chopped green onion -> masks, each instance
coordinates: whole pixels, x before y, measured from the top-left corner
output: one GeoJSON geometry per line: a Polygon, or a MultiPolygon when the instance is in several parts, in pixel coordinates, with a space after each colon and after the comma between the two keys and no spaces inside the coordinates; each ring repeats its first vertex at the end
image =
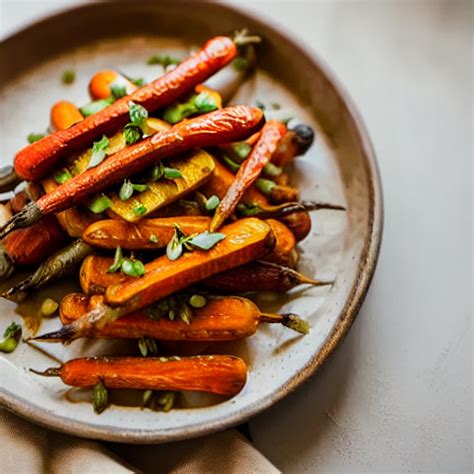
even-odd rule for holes
{"type": "Polygon", "coordinates": [[[252,149],[250,145],[249,144],[245,142],[240,142],[242,143],[237,143],[232,146],[233,149],[237,156],[243,160],[244,159],[248,156],[252,149]]]}
{"type": "Polygon", "coordinates": [[[133,190],[140,193],[146,191],[148,188],[149,187],[145,184],[132,184],[133,190]]]}
{"type": "Polygon", "coordinates": [[[248,203],[239,203],[237,206],[237,210],[239,214],[240,215],[246,217],[254,216],[259,214],[262,210],[260,206],[256,204],[248,203]]]}
{"type": "Polygon", "coordinates": [[[271,193],[273,189],[277,186],[275,182],[272,181],[267,179],[260,178],[256,180],[255,185],[259,191],[260,190],[263,194],[267,195],[271,193]]]}
{"type": "Polygon", "coordinates": [[[163,171],[163,175],[165,179],[166,179],[172,180],[182,178],[182,174],[180,170],[173,168],[168,167],[164,167],[163,171]]]}
{"type": "Polygon", "coordinates": [[[41,139],[45,137],[45,134],[39,133],[31,133],[27,136],[27,140],[30,144],[40,140],[41,139]]]}
{"type": "Polygon", "coordinates": [[[75,71],[71,70],[65,70],[62,75],[62,82],[65,84],[72,84],[75,80],[75,71]]]}
{"type": "Polygon", "coordinates": [[[54,178],[55,182],[59,184],[63,184],[72,178],[72,174],[67,169],[63,169],[54,176],[54,178]]]}
{"type": "Polygon", "coordinates": [[[96,214],[99,214],[109,209],[112,204],[112,202],[108,197],[103,194],[98,197],[88,206],[91,211],[96,214]]]}
{"type": "Polygon", "coordinates": [[[220,156],[224,162],[233,173],[237,173],[237,172],[240,168],[241,165],[238,164],[231,159],[226,155],[225,154],[221,154],[220,156]]]}

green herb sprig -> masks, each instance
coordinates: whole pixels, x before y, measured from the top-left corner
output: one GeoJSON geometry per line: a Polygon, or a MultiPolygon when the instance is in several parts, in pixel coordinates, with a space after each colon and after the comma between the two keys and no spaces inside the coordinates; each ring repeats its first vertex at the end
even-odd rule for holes
{"type": "Polygon", "coordinates": [[[92,150],[92,155],[87,166],[87,169],[93,168],[101,163],[105,159],[106,155],[106,150],[110,144],[110,141],[104,134],[100,140],[93,143],[92,150]]]}
{"type": "Polygon", "coordinates": [[[115,249],[114,261],[107,271],[110,273],[114,273],[120,270],[125,274],[134,277],[144,276],[145,272],[144,264],[139,260],[135,259],[124,258],[122,250],[120,246],[115,249]]]}

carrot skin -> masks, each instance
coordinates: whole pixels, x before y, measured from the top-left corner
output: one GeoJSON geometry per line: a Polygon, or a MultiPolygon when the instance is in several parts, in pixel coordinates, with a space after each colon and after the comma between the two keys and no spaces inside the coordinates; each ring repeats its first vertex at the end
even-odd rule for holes
{"type": "MultiPolygon", "coordinates": [[[[178,341],[205,341],[209,342],[242,339],[253,335],[257,330],[260,312],[257,306],[250,300],[238,297],[229,296],[221,299],[211,300],[202,308],[194,310],[194,315],[189,325],[178,319],[172,321],[165,317],[156,320],[150,318],[145,312],[140,311],[121,318],[100,328],[94,328],[88,337],[101,338],[126,339],[138,339],[147,337],[159,340],[178,341]]],[[[101,303],[102,297],[90,297],[82,294],[75,293],[67,295],[61,302],[60,309],[60,317],[63,324],[69,324],[82,316],[89,310],[101,303]]]]}
{"type": "Polygon", "coordinates": [[[109,286],[106,291],[105,302],[112,306],[121,306],[121,314],[126,314],[148,306],[165,297],[213,274],[241,265],[259,258],[270,252],[274,248],[275,238],[270,226],[263,221],[253,218],[247,218],[225,226],[221,232],[225,235],[224,239],[208,251],[201,251],[197,250],[183,255],[176,261],[170,261],[167,256],[160,257],[145,266],[145,272],[144,276],[122,284],[109,286]]]}
{"type": "Polygon", "coordinates": [[[245,386],[247,375],[247,368],[243,360],[237,357],[225,355],[214,355],[210,356],[198,356],[182,358],[138,358],[128,357],[106,358],[84,358],[71,360],[63,364],[60,369],[60,377],[65,384],[78,387],[94,387],[100,380],[106,388],[117,389],[166,390],[185,390],[206,392],[230,396],[237,394],[245,386]]]}
{"type": "Polygon", "coordinates": [[[41,262],[57,250],[64,244],[66,235],[54,215],[51,215],[30,227],[15,231],[5,237],[2,242],[9,256],[16,265],[33,265],[41,262]]]}
{"type": "Polygon", "coordinates": [[[93,193],[97,193],[118,182],[153,165],[162,159],[193,148],[212,146],[220,142],[248,136],[263,125],[264,118],[260,109],[246,106],[237,106],[219,110],[188,120],[179,123],[167,131],[152,136],[116,153],[95,167],[91,168],[69,180],[50,193],[40,198],[36,203],[42,215],[61,211],[78,204],[93,193]]]}
{"type": "Polygon", "coordinates": [[[238,171],[233,182],[220,202],[210,226],[210,230],[214,231],[220,227],[223,223],[232,213],[246,190],[253,184],[260,174],[264,166],[269,162],[285,132],[287,128],[280,122],[274,121],[270,121],[263,126],[260,137],[251,152],[238,171]]]}
{"type": "Polygon", "coordinates": [[[205,80],[232,60],[237,52],[237,48],[231,39],[227,37],[217,37],[208,41],[201,50],[169,72],[151,83],[118,100],[107,108],[87,118],[67,129],[53,133],[19,151],[14,160],[15,169],[19,176],[32,181],[41,179],[54,169],[63,158],[88,146],[96,139],[103,135],[109,135],[125,125],[129,120],[128,114],[129,110],[128,102],[132,101],[144,107],[149,111],[154,111],[169,104],[205,80]]]}

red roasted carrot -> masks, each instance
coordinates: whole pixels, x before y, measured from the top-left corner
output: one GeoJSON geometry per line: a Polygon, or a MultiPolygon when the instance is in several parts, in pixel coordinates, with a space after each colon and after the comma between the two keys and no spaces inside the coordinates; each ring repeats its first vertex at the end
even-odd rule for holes
{"type": "Polygon", "coordinates": [[[59,376],[65,384],[78,387],[93,387],[101,381],[106,388],[117,389],[167,390],[185,390],[206,392],[230,396],[237,394],[245,384],[247,376],[247,368],[243,360],[235,356],[223,355],[208,355],[204,356],[159,358],[126,357],[86,358],[75,359],[66,362],[57,368],[50,368],[43,372],[32,370],[36,374],[46,376],[59,376]]]}
{"type": "Polygon", "coordinates": [[[222,142],[243,139],[262,127],[264,120],[264,116],[260,109],[246,106],[234,106],[212,112],[177,124],[168,130],[145,139],[127,148],[116,153],[95,167],[91,168],[69,180],[50,193],[42,197],[35,203],[31,203],[4,225],[0,230],[0,239],[18,227],[28,227],[45,215],[62,211],[82,202],[92,194],[102,191],[112,185],[130,176],[143,170],[162,159],[193,148],[213,146],[222,142]]]}
{"type": "Polygon", "coordinates": [[[211,222],[210,230],[214,231],[220,227],[226,219],[230,216],[245,192],[259,176],[263,168],[270,160],[287,128],[281,122],[273,121],[269,121],[262,129],[261,135],[249,156],[242,165],[237,173],[234,181],[228,190],[225,196],[220,203],[211,222]]]}
{"type": "Polygon", "coordinates": [[[6,251],[14,264],[21,265],[29,265],[38,264],[61,247],[64,243],[66,235],[54,215],[50,215],[43,220],[26,229],[20,229],[10,234],[2,240],[6,251]]]}
{"type": "Polygon", "coordinates": [[[236,56],[237,48],[233,41],[227,37],[217,37],[207,42],[202,49],[168,73],[149,84],[120,99],[100,112],[86,118],[79,123],[63,131],[58,131],[38,141],[19,151],[15,158],[15,169],[19,176],[29,180],[38,180],[44,177],[58,165],[61,159],[88,146],[92,141],[101,136],[113,133],[127,123],[129,111],[128,102],[132,101],[144,107],[149,111],[154,111],[171,103],[200,83],[227,64],[236,56]]]}

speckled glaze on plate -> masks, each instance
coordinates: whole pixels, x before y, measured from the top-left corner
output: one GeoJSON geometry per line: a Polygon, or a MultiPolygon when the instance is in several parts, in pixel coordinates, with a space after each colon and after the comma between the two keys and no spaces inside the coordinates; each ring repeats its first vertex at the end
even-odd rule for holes
{"type": "MultiPolygon", "coordinates": [[[[1,68],[0,75],[1,133],[0,153],[2,166],[9,163],[16,150],[25,145],[25,137],[30,131],[42,131],[48,122],[49,108],[56,100],[67,99],[80,104],[87,102],[86,84],[93,73],[102,67],[117,68],[132,76],[144,76],[148,81],[159,73],[158,66],[145,66],[146,58],[151,54],[161,52],[184,55],[210,37],[244,27],[263,37],[264,43],[259,51],[259,73],[246,84],[232,102],[250,103],[257,99],[270,103],[278,102],[318,130],[317,141],[306,156],[298,160],[294,172],[304,199],[318,199],[347,205],[347,213],[325,211],[314,213],[312,234],[301,245],[300,269],[311,276],[336,279],[332,288],[298,288],[283,299],[261,294],[257,301],[263,306],[295,311],[310,321],[311,332],[302,338],[282,327],[263,327],[251,339],[217,347],[215,351],[239,354],[249,365],[249,379],[243,391],[230,400],[197,408],[183,408],[166,413],[114,405],[100,416],[95,415],[88,403],[72,403],[66,399],[67,388],[58,380],[39,378],[28,372],[29,367],[40,369],[56,364],[52,359],[66,360],[79,355],[109,353],[113,348],[102,342],[77,342],[66,348],[56,345],[42,345],[43,353],[23,345],[13,354],[0,356],[0,401],[3,406],[28,419],[53,429],[85,437],[123,442],[154,443],[190,438],[214,432],[245,421],[280,400],[312,375],[348,331],[361,305],[375,268],[382,233],[382,194],[375,158],[366,130],[350,99],[324,64],[274,27],[233,8],[211,3],[181,2],[110,2],[85,5],[42,20],[12,35],[0,45],[1,68]],[[60,83],[61,71],[72,66],[77,72],[76,82],[69,87],[60,83]]],[[[12,319],[21,321],[12,303],[0,301],[0,331],[12,319]]],[[[59,324],[55,320],[44,322],[41,330],[51,329],[59,324]]]]}

